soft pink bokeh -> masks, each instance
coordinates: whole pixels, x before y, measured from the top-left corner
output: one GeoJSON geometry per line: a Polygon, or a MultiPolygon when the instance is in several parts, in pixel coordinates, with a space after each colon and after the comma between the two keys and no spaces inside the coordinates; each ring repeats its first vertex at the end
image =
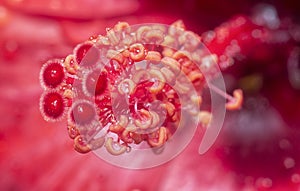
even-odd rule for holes
{"type": "MultiPolygon", "coordinates": [[[[76,44],[85,40],[92,35],[104,33],[106,27],[111,27],[119,21],[126,21],[131,24],[150,22],[157,22],[169,24],[181,18],[190,30],[200,34],[217,26],[237,13],[251,14],[251,9],[257,2],[232,1],[232,4],[214,0],[209,2],[192,0],[185,1],[107,0],[73,0],[64,1],[60,0],[1,0],[0,5],[0,112],[1,116],[0,131],[0,190],[102,190],[107,191],[142,190],[209,190],[213,191],[292,190],[299,190],[300,180],[299,161],[299,138],[300,92],[289,84],[287,78],[285,60],[279,62],[274,69],[273,60],[253,64],[253,72],[264,79],[264,85],[261,90],[247,94],[249,99],[244,110],[227,114],[225,127],[213,148],[203,156],[198,154],[200,139],[196,134],[192,142],[182,154],[167,164],[148,170],[130,170],[118,168],[106,163],[91,153],[85,155],[79,154],[73,150],[72,141],[68,138],[65,122],[49,123],[45,122],[39,112],[39,98],[42,91],[39,84],[39,71],[42,64],[49,59],[55,57],[62,58],[72,51],[76,44]],[[271,83],[268,77],[277,80],[275,84],[271,83]]],[[[243,76],[248,75],[243,65],[233,67],[227,74],[229,87],[241,86],[243,76]]],[[[299,6],[288,1],[284,2],[277,2],[273,4],[278,7],[280,13],[297,21],[299,6]]],[[[246,61],[245,65],[249,68],[251,61],[246,61]]]]}

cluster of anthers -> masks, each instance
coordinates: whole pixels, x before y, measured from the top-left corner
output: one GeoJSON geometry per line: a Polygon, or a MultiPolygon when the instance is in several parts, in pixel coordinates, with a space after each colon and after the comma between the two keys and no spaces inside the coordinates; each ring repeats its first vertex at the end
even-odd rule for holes
{"type": "MultiPolygon", "coordinates": [[[[193,32],[186,31],[182,21],[177,21],[170,26],[156,25],[131,26],[127,23],[121,21],[111,29],[107,29],[107,36],[92,37],[87,41],[76,46],[73,52],[64,59],[51,59],[43,65],[40,75],[40,83],[45,91],[41,97],[40,104],[41,113],[46,121],[57,121],[66,116],[69,136],[74,140],[74,147],[77,152],[84,153],[104,147],[111,155],[118,155],[128,152],[138,144],[141,148],[153,148],[153,150],[161,150],[167,141],[172,141],[172,136],[185,122],[181,112],[184,108],[204,126],[208,124],[212,117],[209,111],[199,111],[202,100],[201,94],[207,83],[207,75],[214,76],[214,68],[218,58],[216,55],[207,53],[200,44],[202,39],[193,32]],[[196,89],[197,94],[192,93],[191,88],[196,89]],[[184,101],[190,105],[181,105],[184,101]]],[[[242,103],[242,90],[235,90],[233,96],[224,95],[229,100],[226,105],[226,109],[239,109],[242,103]]],[[[218,88],[211,86],[218,93],[223,94],[218,88]]]]}

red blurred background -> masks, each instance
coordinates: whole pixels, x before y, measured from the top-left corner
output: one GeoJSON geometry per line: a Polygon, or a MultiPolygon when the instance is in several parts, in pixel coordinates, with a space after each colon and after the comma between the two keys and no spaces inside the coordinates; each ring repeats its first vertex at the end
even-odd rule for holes
{"type": "MultiPolygon", "coordinates": [[[[56,123],[48,123],[43,120],[38,107],[40,94],[43,92],[39,85],[39,71],[42,64],[49,59],[55,57],[62,58],[69,54],[77,43],[81,42],[96,34],[104,34],[106,27],[111,27],[119,21],[125,21],[131,24],[150,22],[156,22],[169,24],[181,18],[189,29],[199,34],[213,29],[237,14],[254,15],[257,4],[266,3],[275,7],[281,20],[291,23],[299,23],[300,4],[293,1],[222,1],[212,0],[208,1],[194,0],[139,0],[66,0],[0,0],[0,112],[1,116],[0,131],[0,190],[113,190],[224,190],[232,191],[269,190],[300,190],[300,173],[299,169],[300,155],[300,145],[298,141],[300,137],[300,88],[290,83],[287,63],[290,47],[283,43],[265,45],[248,55],[246,59],[240,61],[223,73],[229,92],[234,88],[242,88],[245,92],[245,101],[243,110],[227,113],[224,127],[215,144],[205,155],[198,155],[199,138],[197,134],[185,151],[175,159],[159,167],[146,170],[129,170],[111,166],[92,154],[82,155],[75,152],[67,134],[65,121],[56,123]]],[[[293,44],[299,47],[299,41],[293,44]]]]}

